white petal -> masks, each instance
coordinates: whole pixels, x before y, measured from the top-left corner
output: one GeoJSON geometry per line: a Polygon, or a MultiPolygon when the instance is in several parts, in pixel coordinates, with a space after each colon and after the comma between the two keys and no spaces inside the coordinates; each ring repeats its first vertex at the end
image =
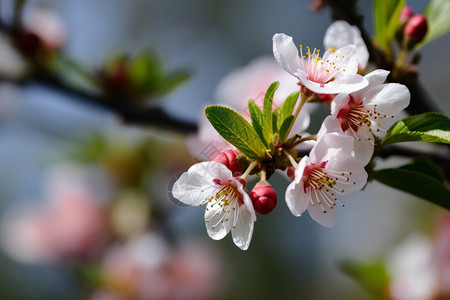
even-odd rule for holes
{"type": "Polygon", "coordinates": [[[308,207],[308,211],[311,217],[317,222],[321,225],[327,227],[333,227],[336,221],[336,215],[335,208],[331,209],[323,203],[322,205],[326,211],[326,213],[324,213],[322,207],[316,203],[318,201],[313,193],[311,196],[313,198],[313,202],[317,204],[313,205],[311,203],[308,207]]]}
{"type": "Polygon", "coordinates": [[[315,82],[311,81],[307,79],[307,74],[303,70],[299,70],[296,75],[304,86],[310,90],[316,93],[321,94],[329,94],[350,93],[364,88],[368,85],[368,81],[362,76],[358,74],[348,74],[336,73],[336,79],[327,83],[322,86],[315,82]]]}
{"type": "Polygon", "coordinates": [[[356,26],[352,26],[344,21],[337,21],[328,27],[324,37],[324,46],[327,48],[340,48],[350,44],[355,45],[357,50],[358,58],[358,64],[360,69],[365,69],[369,58],[369,54],[366,46],[362,38],[359,30],[356,26]]]}
{"type": "Polygon", "coordinates": [[[247,250],[251,241],[252,236],[254,227],[254,219],[251,211],[248,210],[244,204],[239,207],[239,217],[236,224],[236,227],[231,229],[232,233],[232,237],[234,242],[236,246],[243,250],[247,250]]]}
{"type": "Polygon", "coordinates": [[[251,200],[249,196],[244,190],[244,188],[242,184],[237,180],[235,180],[236,184],[238,188],[239,193],[243,196],[243,201],[245,206],[247,210],[251,213],[253,221],[256,221],[256,214],[251,200]]]}
{"type": "Polygon", "coordinates": [[[325,134],[325,135],[318,139],[317,143],[311,151],[310,154],[311,160],[315,163],[319,163],[324,161],[328,161],[339,160],[342,155],[351,156],[353,150],[354,142],[354,138],[349,136],[340,134],[335,132],[325,134]]]}
{"type": "Polygon", "coordinates": [[[304,187],[303,182],[301,179],[298,184],[296,182],[292,182],[287,188],[285,196],[286,203],[292,214],[297,217],[301,215],[307,208],[309,203],[309,199],[308,195],[304,191],[304,187]]]}
{"type": "Polygon", "coordinates": [[[343,134],[340,124],[340,121],[332,115],[328,115],[324,120],[317,135],[317,139],[320,140],[325,134],[334,132],[338,133],[343,134]]]}
{"type": "Polygon", "coordinates": [[[373,138],[373,134],[367,131],[361,129],[357,131],[356,136],[350,131],[342,132],[341,124],[338,119],[332,116],[328,116],[324,121],[317,135],[319,140],[324,134],[335,132],[341,135],[352,137],[354,139],[354,143],[353,154],[357,160],[359,160],[363,166],[368,164],[371,158],[374,151],[374,143],[366,138],[369,136],[373,138]]]}
{"type": "Polygon", "coordinates": [[[357,73],[358,69],[358,56],[356,48],[354,45],[347,45],[347,46],[337,49],[335,52],[327,51],[323,58],[323,60],[330,60],[330,62],[334,63],[334,67],[339,68],[341,74],[352,75],[357,73]],[[330,53],[329,55],[325,55],[328,53],[330,53]]]}
{"type": "Polygon", "coordinates": [[[282,33],[278,33],[273,36],[273,50],[274,56],[277,61],[281,67],[291,74],[295,76],[296,72],[301,68],[301,60],[299,56],[298,50],[293,41],[292,37],[289,36],[282,33]]]}
{"type": "Polygon", "coordinates": [[[337,89],[338,86],[340,91],[335,93],[351,93],[362,89],[368,86],[368,81],[362,76],[358,74],[337,73],[335,77],[335,80],[330,82],[324,86],[328,85],[328,89],[337,89]]]}
{"type": "Polygon", "coordinates": [[[368,81],[369,82],[369,86],[373,86],[383,84],[386,80],[390,72],[386,70],[381,69],[377,69],[373,71],[364,76],[368,81]]]}
{"type": "Polygon", "coordinates": [[[331,169],[338,172],[351,172],[351,175],[344,175],[349,177],[349,182],[344,184],[337,184],[338,188],[343,188],[344,190],[343,194],[347,194],[353,191],[362,189],[367,182],[367,172],[365,171],[363,162],[359,160],[354,157],[346,156],[341,156],[339,160],[330,161],[327,165],[327,169],[331,169]]]}
{"type": "Polygon", "coordinates": [[[172,194],[175,198],[188,205],[197,206],[203,201],[211,196],[214,191],[214,185],[213,179],[219,178],[228,180],[232,178],[231,171],[221,164],[216,162],[203,162],[194,165],[186,172],[181,175],[181,176],[175,183],[172,190],[172,194]]]}
{"type": "Polygon", "coordinates": [[[215,240],[219,240],[223,238],[227,235],[230,230],[232,226],[233,218],[232,218],[234,214],[232,210],[228,215],[227,212],[223,212],[222,208],[217,204],[211,207],[211,203],[208,203],[207,209],[205,211],[205,221],[208,235],[215,240]],[[227,221],[225,222],[226,214],[231,218],[227,221]]]}
{"type": "Polygon", "coordinates": [[[357,133],[356,134],[356,138],[360,138],[355,140],[354,147],[354,151],[355,157],[363,166],[367,165],[370,161],[372,157],[374,151],[373,134],[369,132],[367,132],[363,133],[364,129],[359,129],[357,133]],[[368,136],[372,138],[372,141],[367,138],[368,136]]]}
{"type": "Polygon", "coordinates": [[[407,87],[403,85],[395,83],[388,83],[390,84],[385,84],[374,87],[367,91],[365,96],[364,103],[377,104],[377,110],[389,116],[391,115],[395,116],[402,110],[408,106],[410,101],[410,93],[407,87]]]}

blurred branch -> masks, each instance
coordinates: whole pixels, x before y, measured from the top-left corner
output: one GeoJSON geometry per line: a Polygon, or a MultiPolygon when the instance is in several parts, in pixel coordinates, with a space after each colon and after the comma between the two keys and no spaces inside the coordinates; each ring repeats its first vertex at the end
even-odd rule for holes
{"type": "MultiPolygon", "coordinates": [[[[356,9],[356,5],[351,3],[347,0],[322,0],[324,4],[329,6],[331,8],[332,18],[336,20],[346,20],[349,24],[357,26],[368,49],[370,55],[369,60],[379,68],[390,70],[393,70],[393,64],[375,43],[363,25],[363,17],[356,9]]],[[[406,85],[409,89],[411,93],[411,102],[407,110],[410,115],[433,111],[439,111],[422,85],[414,73],[404,75],[406,74],[395,74],[392,72],[389,77],[390,82],[398,82],[406,85]]]]}
{"type": "Polygon", "coordinates": [[[154,106],[147,106],[130,103],[121,99],[108,99],[98,94],[81,90],[68,85],[58,78],[49,73],[41,71],[35,73],[23,83],[34,81],[57,90],[82,99],[86,102],[98,107],[111,111],[118,115],[125,123],[130,124],[137,125],[154,126],[162,129],[174,131],[181,133],[190,133],[197,130],[197,125],[187,121],[179,120],[167,114],[162,108],[154,106]]]}

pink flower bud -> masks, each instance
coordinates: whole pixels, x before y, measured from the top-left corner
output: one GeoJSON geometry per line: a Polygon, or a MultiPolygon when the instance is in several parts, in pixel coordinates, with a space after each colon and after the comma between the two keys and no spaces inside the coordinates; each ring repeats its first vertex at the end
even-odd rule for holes
{"type": "Polygon", "coordinates": [[[252,201],[255,211],[260,214],[265,215],[271,212],[275,207],[277,203],[277,197],[276,193],[272,188],[268,182],[264,181],[260,181],[252,190],[249,195],[252,201]]]}
{"type": "Polygon", "coordinates": [[[231,170],[233,174],[237,172],[241,172],[242,168],[242,166],[238,163],[237,158],[237,154],[232,150],[226,150],[215,155],[211,160],[212,161],[218,162],[224,165],[229,169],[231,170]]]}
{"type": "Polygon", "coordinates": [[[422,14],[417,14],[410,18],[406,24],[404,30],[404,34],[407,40],[407,48],[411,48],[415,45],[423,40],[425,36],[428,31],[428,25],[426,17],[422,14]]]}
{"type": "Polygon", "coordinates": [[[410,18],[414,16],[414,13],[411,7],[407,5],[404,5],[400,14],[399,21],[399,22],[402,27],[410,18]]]}

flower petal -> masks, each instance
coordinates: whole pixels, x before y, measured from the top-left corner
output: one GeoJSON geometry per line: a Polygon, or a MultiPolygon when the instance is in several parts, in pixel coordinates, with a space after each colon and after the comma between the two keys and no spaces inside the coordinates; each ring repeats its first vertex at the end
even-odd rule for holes
{"type": "Polygon", "coordinates": [[[326,52],[322,60],[328,60],[332,63],[334,63],[334,67],[340,70],[339,72],[340,74],[351,75],[356,74],[358,70],[358,56],[356,48],[354,45],[347,45],[344,47],[340,48],[333,52],[329,51],[326,52]],[[328,55],[326,54],[331,53],[328,55]]]}
{"type": "Polygon", "coordinates": [[[254,217],[251,211],[250,212],[244,204],[239,207],[239,216],[236,225],[236,227],[231,229],[233,240],[236,246],[243,250],[247,250],[251,241],[252,236],[254,227],[254,217]]]}
{"type": "Polygon", "coordinates": [[[326,167],[339,172],[343,171],[346,172],[350,172],[350,175],[344,175],[349,178],[348,182],[339,182],[335,185],[345,191],[341,194],[347,194],[353,191],[361,190],[367,182],[368,175],[364,168],[363,162],[354,157],[347,156],[343,156],[338,160],[331,161],[326,167]]]}
{"type": "Polygon", "coordinates": [[[359,30],[356,26],[352,26],[344,21],[337,21],[329,26],[325,34],[323,43],[326,48],[340,48],[350,44],[355,45],[357,51],[358,57],[358,65],[360,69],[365,69],[368,63],[369,55],[367,48],[362,38],[359,30]]]}
{"type": "MultiPolygon", "coordinates": [[[[336,212],[335,208],[331,209],[332,208],[324,207],[326,211],[326,213],[325,214],[321,206],[317,204],[313,205],[311,203],[308,207],[308,211],[312,219],[313,219],[321,225],[327,227],[333,227],[336,221],[336,212]]],[[[310,195],[313,199],[313,203],[317,203],[318,199],[316,199],[316,197],[314,193],[310,195]]]]}
{"type": "Polygon", "coordinates": [[[388,83],[390,84],[385,84],[374,87],[367,91],[364,101],[365,104],[377,104],[377,110],[389,116],[395,116],[402,110],[408,106],[410,101],[410,93],[407,87],[403,85],[395,83],[388,83]]]}
{"type": "Polygon", "coordinates": [[[319,162],[329,161],[329,163],[335,160],[339,160],[343,155],[347,156],[351,156],[353,150],[354,142],[354,138],[346,135],[342,135],[333,131],[332,133],[328,133],[322,136],[318,139],[317,143],[311,151],[310,153],[311,161],[315,163],[321,163],[319,162]]]}
{"type": "Polygon", "coordinates": [[[273,50],[274,56],[277,61],[281,67],[291,74],[295,76],[297,71],[301,68],[301,61],[298,50],[293,41],[292,37],[289,36],[283,33],[278,33],[273,36],[273,50]]]}
{"type": "Polygon", "coordinates": [[[209,202],[207,208],[205,211],[205,221],[208,235],[215,240],[219,240],[223,238],[227,235],[230,230],[232,226],[234,213],[230,211],[229,215],[226,211],[223,211],[221,207],[217,204],[213,206],[209,202]],[[231,217],[226,221],[224,219],[229,216],[231,217]]]}
{"type": "Polygon", "coordinates": [[[255,221],[256,221],[256,214],[251,200],[249,196],[244,190],[244,188],[242,184],[237,180],[235,180],[238,190],[238,191],[243,197],[243,201],[246,208],[251,214],[252,216],[252,220],[255,221]]]}
{"type": "Polygon", "coordinates": [[[285,197],[286,203],[291,212],[295,216],[300,216],[308,208],[309,202],[309,197],[304,191],[303,180],[299,180],[299,183],[293,182],[288,186],[286,192],[285,197]]]}
{"type": "Polygon", "coordinates": [[[221,164],[216,162],[203,162],[194,165],[186,172],[182,174],[180,178],[176,181],[172,189],[172,194],[175,198],[188,205],[197,206],[203,201],[210,197],[215,192],[213,179],[219,178],[228,180],[232,178],[231,171],[221,164]]]}
{"type": "Polygon", "coordinates": [[[370,87],[382,84],[386,81],[387,77],[388,76],[390,72],[386,70],[382,69],[377,69],[373,71],[364,76],[368,81],[370,87]]]}

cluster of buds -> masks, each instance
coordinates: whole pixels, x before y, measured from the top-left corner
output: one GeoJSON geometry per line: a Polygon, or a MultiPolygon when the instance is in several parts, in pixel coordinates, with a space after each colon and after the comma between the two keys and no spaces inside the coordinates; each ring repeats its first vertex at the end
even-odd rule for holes
{"type": "Polygon", "coordinates": [[[411,49],[423,41],[428,31],[428,23],[425,15],[421,14],[415,14],[412,9],[412,8],[407,5],[405,5],[402,9],[399,20],[399,24],[396,36],[398,41],[407,49],[409,50],[411,49]]]}

